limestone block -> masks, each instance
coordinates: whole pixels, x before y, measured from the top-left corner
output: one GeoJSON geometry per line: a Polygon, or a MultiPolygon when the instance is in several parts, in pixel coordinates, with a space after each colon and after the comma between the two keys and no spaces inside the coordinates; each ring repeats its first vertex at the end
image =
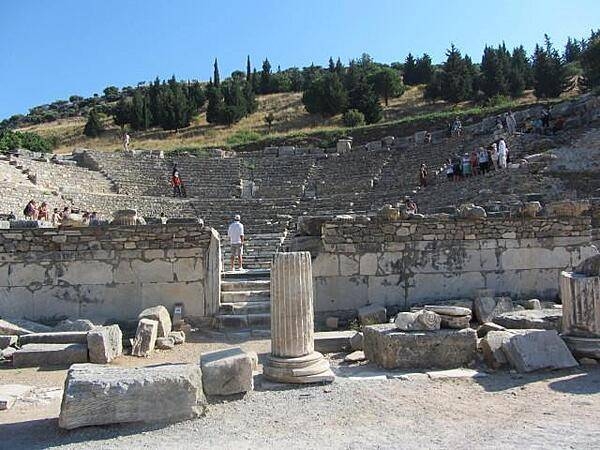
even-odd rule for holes
{"type": "Polygon", "coordinates": [[[385,306],[377,304],[371,304],[358,309],[358,315],[359,321],[361,325],[369,325],[387,322],[387,311],[385,306]]]}
{"type": "Polygon", "coordinates": [[[560,331],[562,328],[562,318],[563,312],[559,309],[543,309],[539,310],[523,310],[504,313],[494,317],[493,322],[506,328],[511,329],[534,329],[555,330],[560,331]]]}
{"type": "Polygon", "coordinates": [[[577,357],[585,357],[594,358],[600,360],[600,338],[594,338],[575,336],[563,334],[561,337],[573,354],[577,357]]]}
{"type": "Polygon", "coordinates": [[[17,349],[13,347],[8,347],[0,351],[0,359],[12,359],[13,354],[17,351],[17,349]]]}
{"type": "Polygon", "coordinates": [[[125,368],[87,364],[78,364],[71,367],[67,375],[59,419],[59,426],[67,430],[85,426],[133,422],[170,422],[194,418],[204,413],[206,402],[202,388],[202,379],[200,367],[190,364],[169,364],[151,367],[125,368]]]}
{"type": "Polygon", "coordinates": [[[459,206],[458,213],[459,217],[466,219],[477,220],[485,219],[487,217],[487,213],[483,207],[472,204],[464,204],[459,206]]]}
{"type": "Polygon", "coordinates": [[[314,337],[314,349],[319,352],[324,353],[334,353],[346,351],[351,348],[351,340],[358,332],[350,330],[348,331],[339,331],[319,332],[315,332],[314,337]]]}
{"type": "Polygon", "coordinates": [[[251,357],[238,347],[201,354],[201,360],[202,382],[205,394],[223,396],[249,392],[253,390],[252,361],[251,357]]]}
{"type": "Polygon", "coordinates": [[[493,369],[497,369],[508,363],[508,361],[502,349],[502,344],[504,340],[509,339],[511,335],[511,331],[489,331],[481,341],[480,346],[485,361],[488,366],[493,369]]]}
{"type": "Polygon", "coordinates": [[[122,355],[123,347],[122,333],[120,328],[117,324],[108,326],[99,327],[87,333],[87,342],[90,362],[93,363],[104,364],[109,363],[114,359],[122,355]]]}
{"type": "Polygon", "coordinates": [[[135,338],[133,342],[131,353],[133,356],[146,357],[153,351],[156,343],[158,328],[158,322],[155,320],[145,319],[141,319],[138,324],[135,338]]]}
{"type": "Polygon", "coordinates": [[[363,348],[364,336],[362,332],[356,332],[350,339],[350,348],[354,351],[359,350],[363,350],[363,348]]]}
{"type": "Polygon", "coordinates": [[[61,366],[66,366],[78,363],[84,363],[88,361],[88,352],[86,344],[27,344],[13,354],[13,367],[17,368],[30,367],[61,366]]]}
{"type": "Polygon", "coordinates": [[[8,347],[16,345],[18,340],[18,336],[16,335],[0,335],[0,350],[3,350],[8,347]]]}
{"type": "Polygon", "coordinates": [[[492,322],[486,322],[482,324],[477,328],[477,332],[478,338],[482,338],[486,336],[490,331],[504,331],[507,329],[503,327],[492,322]]]}
{"type": "Polygon", "coordinates": [[[471,329],[455,330],[440,330],[429,332],[405,332],[397,330],[395,324],[381,324],[364,327],[364,349],[367,359],[386,369],[417,369],[440,368],[445,369],[461,367],[469,364],[474,360],[477,350],[477,338],[475,330],[471,329]]]}
{"type": "Polygon", "coordinates": [[[587,258],[576,266],[573,272],[583,275],[586,277],[600,277],[600,254],[598,254],[587,258]]]}
{"type": "Polygon", "coordinates": [[[78,319],[74,321],[67,319],[60,322],[54,327],[54,331],[61,331],[65,332],[72,331],[88,331],[92,330],[96,327],[90,320],[84,319],[78,319]]]}
{"type": "Polygon", "coordinates": [[[144,310],[138,315],[138,319],[147,319],[154,320],[158,322],[158,331],[157,337],[167,337],[172,330],[172,324],[170,315],[167,309],[163,305],[159,305],[154,307],[148,308],[144,310]]]}
{"type": "Polygon", "coordinates": [[[549,369],[559,369],[573,367],[577,366],[578,364],[563,341],[555,330],[531,330],[527,333],[517,334],[502,342],[502,349],[512,367],[519,372],[531,372],[536,370],[549,369]]]}
{"type": "Polygon", "coordinates": [[[174,340],[173,338],[169,336],[170,337],[165,337],[157,338],[155,348],[163,350],[170,350],[174,348],[175,344],[174,340]]]}
{"type": "Polygon", "coordinates": [[[366,360],[365,352],[361,350],[357,350],[349,354],[344,357],[344,362],[352,363],[361,362],[366,360]]]}
{"type": "Polygon", "coordinates": [[[10,319],[4,320],[0,319],[0,334],[16,335],[21,336],[19,335],[30,334],[36,332],[51,332],[52,328],[26,320],[22,319],[10,319]]]}
{"type": "Polygon", "coordinates": [[[397,315],[394,323],[397,328],[402,331],[430,331],[439,330],[441,326],[441,317],[437,314],[431,311],[422,310],[417,312],[401,312],[397,315]]]}
{"type": "Polygon", "coordinates": [[[546,209],[549,216],[568,217],[577,217],[581,215],[590,209],[590,202],[586,200],[582,201],[566,200],[551,203],[546,206],[546,209]]]}
{"type": "Polygon", "coordinates": [[[175,345],[185,344],[186,338],[185,333],[182,331],[172,331],[169,333],[169,337],[173,339],[175,345]]]}
{"type": "Polygon", "coordinates": [[[465,307],[446,305],[424,305],[423,309],[434,312],[441,315],[450,316],[455,316],[459,317],[464,316],[471,316],[471,309],[465,307]]]}
{"type": "Polygon", "coordinates": [[[531,300],[527,300],[524,304],[524,307],[527,309],[534,310],[538,310],[542,309],[541,303],[539,299],[529,299],[531,300]]]}
{"type": "Polygon", "coordinates": [[[461,316],[453,316],[441,314],[437,314],[441,317],[441,328],[458,329],[470,328],[471,315],[461,316]]]}
{"type": "Polygon", "coordinates": [[[513,311],[514,309],[511,299],[507,297],[478,297],[474,299],[473,306],[476,319],[481,323],[489,322],[496,316],[503,313],[513,311]]]}
{"type": "MultiPolygon", "coordinates": [[[[568,335],[593,338],[600,338],[600,276],[588,276],[584,273],[572,272],[562,272],[560,276],[560,294],[563,306],[563,315],[562,330],[564,334],[568,335]]],[[[584,272],[584,267],[575,269],[584,272]]]]}
{"type": "Polygon", "coordinates": [[[19,337],[19,345],[34,344],[40,344],[44,343],[49,344],[67,344],[72,343],[87,344],[87,332],[81,331],[76,332],[60,332],[38,333],[27,334],[19,337]]]}
{"type": "Polygon", "coordinates": [[[378,267],[377,256],[375,253],[367,253],[360,256],[360,260],[359,261],[360,265],[360,269],[359,271],[360,275],[376,275],[378,267]]]}

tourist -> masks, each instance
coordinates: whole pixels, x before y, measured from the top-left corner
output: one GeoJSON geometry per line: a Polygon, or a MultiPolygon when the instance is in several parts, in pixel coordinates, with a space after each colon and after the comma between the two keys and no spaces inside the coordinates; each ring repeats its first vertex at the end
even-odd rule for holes
{"type": "Polygon", "coordinates": [[[543,120],[539,117],[535,119],[532,124],[534,133],[537,134],[542,134],[543,132],[543,120]]]}
{"type": "Polygon", "coordinates": [[[470,159],[471,167],[473,176],[477,176],[479,172],[479,166],[478,153],[475,149],[471,152],[470,159]]]}
{"type": "Polygon", "coordinates": [[[427,185],[427,181],[428,173],[426,165],[423,162],[420,167],[419,174],[419,178],[420,186],[422,187],[426,187],[427,185]]]}
{"type": "Polygon", "coordinates": [[[405,196],[405,205],[407,213],[412,214],[417,214],[418,212],[418,207],[416,203],[411,198],[407,196],[406,198],[405,196]]]}
{"type": "Polygon", "coordinates": [[[507,166],[508,150],[505,142],[504,139],[500,139],[499,143],[498,144],[498,155],[499,167],[504,170],[507,166]]]}
{"type": "Polygon", "coordinates": [[[230,240],[231,248],[231,270],[235,272],[235,262],[237,258],[240,270],[243,270],[242,256],[243,252],[244,236],[244,227],[241,221],[240,215],[234,215],[234,222],[231,223],[228,229],[228,236],[230,240]]]}
{"type": "Polygon", "coordinates": [[[123,148],[126,152],[127,151],[129,150],[130,138],[129,134],[126,131],[123,135],[122,140],[123,148]]]}
{"type": "Polygon", "coordinates": [[[51,221],[53,227],[58,227],[60,224],[60,214],[58,208],[54,208],[52,213],[50,221],[51,221]]]}
{"type": "Polygon", "coordinates": [[[460,137],[462,133],[462,124],[459,118],[457,117],[456,117],[452,126],[452,130],[451,133],[453,136],[460,137]]]}
{"type": "Polygon", "coordinates": [[[89,225],[90,221],[90,216],[89,212],[85,211],[84,210],[82,217],[82,223],[88,225],[89,225]]]}
{"type": "Polygon", "coordinates": [[[451,159],[449,158],[446,163],[445,170],[447,178],[449,181],[453,181],[454,179],[454,165],[451,159]]]}
{"type": "Polygon", "coordinates": [[[559,116],[558,119],[556,119],[553,125],[552,131],[554,135],[558,132],[563,130],[565,122],[565,120],[563,116],[559,116]]]}
{"type": "Polygon", "coordinates": [[[428,130],[425,135],[424,141],[426,144],[430,144],[432,141],[432,135],[428,130]]]}
{"type": "Polygon", "coordinates": [[[161,212],[160,215],[160,220],[162,225],[166,225],[167,223],[167,218],[164,213],[165,212],[161,212]]]}
{"type": "Polygon", "coordinates": [[[31,220],[37,220],[38,215],[38,211],[36,203],[32,198],[28,203],[24,209],[23,213],[25,217],[31,220]]]}
{"type": "Polygon", "coordinates": [[[172,185],[174,192],[174,196],[178,197],[182,197],[183,195],[182,186],[182,182],[179,173],[175,168],[172,175],[171,184],[172,185]]]}
{"type": "Polygon", "coordinates": [[[42,220],[47,221],[49,220],[49,213],[48,206],[46,202],[42,202],[38,210],[38,220],[42,220]]]}
{"type": "Polygon", "coordinates": [[[497,145],[494,141],[491,146],[491,158],[494,169],[494,171],[498,170],[498,164],[499,160],[498,149],[497,145]]]}
{"type": "Polygon", "coordinates": [[[481,174],[486,174],[489,170],[489,156],[487,150],[483,147],[479,147],[477,154],[478,157],[479,167],[481,174]]]}
{"type": "Polygon", "coordinates": [[[462,161],[460,156],[459,155],[455,155],[453,161],[454,182],[455,181],[459,181],[462,177],[462,161]]]}
{"type": "Polygon", "coordinates": [[[67,206],[65,207],[64,207],[63,211],[62,211],[60,219],[61,219],[61,223],[65,220],[70,218],[71,211],[69,207],[67,206]]]}
{"type": "Polygon", "coordinates": [[[510,109],[508,113],[506,113],[506,118],[507,130],[510,135],[512,135],[516,133],[516,120],[514,114],[510,109]]]}
{"type": "Polygon", "coordinates": [[[550,126],[551,114],[551,110],[549,105],[543,109],[541,116],[542,124],[542,125],[544,129],[548,129],[550,126]]]}
{"type": "Polygon", "coordinates": [[[99,221],[98,213],[95,211],[94,211],[90,214],[89,219],[89,225],[94,226],[96,226],[100,224],[100,219],[99,221]]]}
{"type": "Polygon", "coordinates": [[[462,158],[462,174],[463,178],[466,178],[471,176],[472,172],[471,162],[470,157],[468,153],[465,153],[462,158]]]}

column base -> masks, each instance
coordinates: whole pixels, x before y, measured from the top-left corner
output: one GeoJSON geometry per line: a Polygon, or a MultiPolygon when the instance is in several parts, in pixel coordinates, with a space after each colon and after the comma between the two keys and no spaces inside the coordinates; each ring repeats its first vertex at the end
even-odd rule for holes
{"type": "Polygon", "coordinates": [[[581,337],[568,335],[561,335],[561,337],[565,342],[570,351],[577,357],[587,357],[596,359],[600,359],[600,338],[581,337]]]}
{"type": "Polygon", "coordinates": [[[332,382],[335,378],[334,374],[331,370],[328,362],[320,352],[314,352],[305,356],[294,358],[286,358],[269,355],[266,362],[263,366],[263,375],[269,380],[278,382],[303,384],[314,383],[332,382]]]}

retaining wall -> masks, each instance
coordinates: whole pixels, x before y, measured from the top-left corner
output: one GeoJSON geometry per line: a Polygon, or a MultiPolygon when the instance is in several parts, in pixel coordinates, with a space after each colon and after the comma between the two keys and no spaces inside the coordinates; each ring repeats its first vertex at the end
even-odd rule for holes
{"type": "Polygon", "coordinates": [[[72,318],[88,318],[100,322],[105,319],[132,320],[145,308],[161,304],[170,309],[176,303],[183,303],[186,317],[203,318],[214,315],[218,309],[220,293],[220,247],[218,233],[211,228],[193,224],[175,224],[171,225],[123,226],[104,226],[84,228],[44,229],[13,229],[0,231],[0,316],[37,320],[65,316],[72,318]]]}

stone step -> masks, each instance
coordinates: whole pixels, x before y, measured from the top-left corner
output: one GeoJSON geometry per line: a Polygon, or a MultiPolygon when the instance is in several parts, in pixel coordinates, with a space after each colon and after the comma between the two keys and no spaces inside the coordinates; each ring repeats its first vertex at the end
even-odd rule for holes
{"type": "Polygon", "coordinates": [[[252,270],[236,271],[232,271],[226,270],[222,272],[222,276],[223,280],[232,281],[249,280],[266,279],[270,279],[270,270],[266,269],[250,269],[252,270]]]}
{"type": "Polygon", "coordinates": [[[270,279],[260,279],[256,280],[245,280],[227,281],[223,281],[221,285],[221,291],[237,291],[268,290],[270,287],[270,279]]]}
{"type": "Polygon", "coordinates": [[[253,301],[249,302],[243,302],[225,303],[221,303],[220,308],[220,313],[227,315],[229,314],[238,315],[257,314],[270,313],[270,301],[253,301]]]}
{"type": "Polygon", "coordinates": [[[221,303],[258,302],[270,302],[270,290],[254,290],[252,291],[225,291],[221,293],[221,303]]]}
{"type": "Polygon", "coordinates": [[[244,315],[228,314],[219,314],[215,316],[215,328],[220,330],[227,329],[270,329],[270,313],[261,313],[259,314],[248,314],[244,315]]]}

